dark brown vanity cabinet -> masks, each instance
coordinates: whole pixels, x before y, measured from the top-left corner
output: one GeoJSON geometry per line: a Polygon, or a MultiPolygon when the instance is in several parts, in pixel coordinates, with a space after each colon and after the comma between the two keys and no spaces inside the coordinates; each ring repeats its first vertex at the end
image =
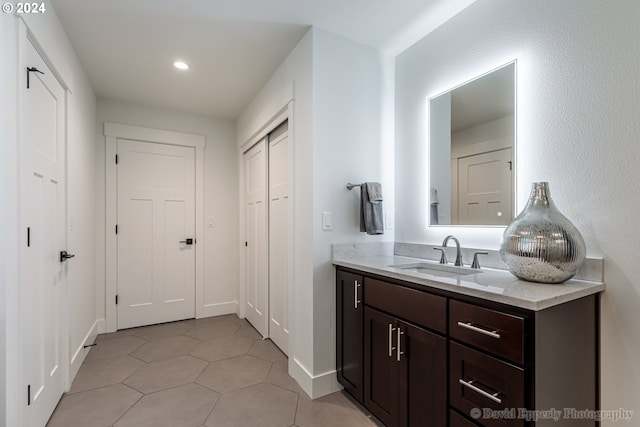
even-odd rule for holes
{"type": "Polygon", "coordinates": [[[487,427],[518,427],[525,426],[548,427],[561,425],[592,427],[598,425],[597,420],[588,417],[576,418],[564,415],[565,409],[584,409],[595,410],[599,409],[599,294],[593,294],[538,311],[531,311],[488,303],[464,302],[449,298],[449,406],[457,416],[449,422],[466,420],[471,425],[487,427]]]}
{"type": "Polygon", "coordinates": [[[364,314],[363,291],[363,275],[338,270],[336,278],[337,283],[336,296],[337,303],[336,308],[336,335],[337,341],[336,346],[337,350],[336,359],[337,377],[340,384],[355,398],[360,402],[363,403],[364,380],[363,376],[364,362],[363,354],[364,344],[364,314]]]}
{"type": "Polygon", "coordinates": [[[416,290],[401,287],[343,270],[337,270],[337,362],[338,380],[345,389],[388,426],[447,426],[447,341],[444,335],[446,328],[446,299],[416,290]]]}
{"type": "Polygon", "coordinates": [[[573,408],[597,410],[599,406],[599,294],[592,294],[538,311],[533,311],[404,282],[337,267],[337,360],[338,382],[387,426],[518,427],[542,427],[564,425],[592,427],[598,425],[594,419],[539,419],[535,422],[524,418],[551,409],[573,408]]]}
{"type": "Polygon", "coordinates": [[[370,307],[365,306],[365,349],[364,372],[365,386],[364,405],[375,415],[389,427],[402,426],[446,426],[447,410],[446,387],[446,338],[438,335],[389,315],[370,307]]]}

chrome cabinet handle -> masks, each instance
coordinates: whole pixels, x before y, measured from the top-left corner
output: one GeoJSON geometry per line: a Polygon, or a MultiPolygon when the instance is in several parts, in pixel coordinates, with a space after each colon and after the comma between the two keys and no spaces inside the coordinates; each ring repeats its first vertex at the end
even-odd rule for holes
{"type": "Polygon", "coordinates": [[[460,322],[461,321],[457,322],[458,326],[480,333],[500,340],[501,336],[496,330],[492,331],[486,330],[473,325],[469,322],[460,322]]]}
{"type": "Polygon", "coordinates": [[[463,379],[459,379],[459,383],[464,386],[474,391],[483,396],[488,398],[497,403],[502,403],[501,399],[497,397],[500,394],[497,392],[492,394],[488,392],[481,389],[473,384],[475,380],[465,381],[463,379]]]}
{"type": "Polygon", "coordinates": [[[396,353],[397,357],[397,361],[400,362],[401,360],[401,355],[405,354],[405,352],[401,351],[401,335],[404,335],[405,333],[404,331],[403,333],[400,327],[398,327],[397,338],[397,349],[396,353]]]}
{"type": "Polygon", "coordinates": [[[392,358],[392,353],[396,348],[397,347],[393,347],[393,331],[397,329],[392,326],[394,325],[390,323],[389,325],[388,323],[388,356],[392,358]]]}
{"type": "Polygon", "coordinates": [[[358,308],[358,304],[361,302],[358,298],[358,288],[361,287],[361,283],[360,285],[356,279],[354,282],[354,309],[356,309],[358,308]]]}

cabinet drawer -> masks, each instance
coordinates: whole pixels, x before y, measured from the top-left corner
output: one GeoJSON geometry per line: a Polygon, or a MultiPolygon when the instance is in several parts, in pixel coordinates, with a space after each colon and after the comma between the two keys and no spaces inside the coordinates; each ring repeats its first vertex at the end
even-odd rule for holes
{"type": "MultiPolygon", "coordinates": [[[[450,342],[450,405],[463,413],[469,414],[473,410],[488,408],[493,410],[500,411],[505,409],[520,408],[525,407],[525,375],[524,370],[454,342],[450,342]]],[[[486,427],[509,426],[524,426],[523,420],[516,417],[504,419],[497,417],[481,418],[476,421],[486,427]]]]}
{"type": "Polygon", "coordinates": [[[525,323],[524,318],[450,299],[449,328],[449,333],[451,337],[513,361],[520,364],[524,364],[524,353],[525,323]]]}
{"type": "Polygon", "coordinates": [[[408,321],[444,334],[446,330],[446,298],[405,287],[365,277],[364,285],[365,289],[365,304],[399,317],[408,321]]]}

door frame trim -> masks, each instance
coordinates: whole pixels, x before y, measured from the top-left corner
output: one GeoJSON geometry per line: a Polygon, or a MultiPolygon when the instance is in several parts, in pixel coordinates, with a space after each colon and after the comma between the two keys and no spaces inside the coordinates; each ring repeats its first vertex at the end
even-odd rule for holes
{"type": "Polygon", "coordinates": [[[204,317],[204,220],[204,148],[207,140],[204,136],[180,132],[105,122],[104,131],[106,145],[105,168],[106,177],[105,208],[105,332],[113,332],[117,331],[117,311],[115,303],[115,299],[117,288],[117,242],[115,232],[115,228],[117,221],[117,171],[115,160],[118,139],[128,139],[158,144],[164,144],[188,147],[193,147],[195,151],[195,239],[201,242],[196,248],[195,263],[195,318],[204,317]]]}

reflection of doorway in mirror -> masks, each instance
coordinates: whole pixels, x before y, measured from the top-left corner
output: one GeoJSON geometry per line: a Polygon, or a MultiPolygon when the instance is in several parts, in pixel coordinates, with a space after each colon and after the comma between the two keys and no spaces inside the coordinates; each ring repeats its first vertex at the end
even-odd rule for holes
{"type": "Polygon", "coordinates": [[[457,209],[452,205],[452,211],[458,213],[458,223],[472,225],[507,225],[511,222],[513,205],[512,196],[512,148],[505,148],[500,150],[473,155],[457,159],[457,195],[451,198],[458,201],[457,209]]]}
{"type": "Polygon", "coordinates": [[[516,74],[514,61],[429,99],[429,187],[437,190],[439,204],[437,215],[431,211],[430,225],[507,226],[514,217],[515,186],[516,114],[515,89],[516,74]],[[502,160],[486,158],[497,154],[502,160]],[[499,156],[510,157],[507,161],[499,156]],[[509,150],[499,154],[500,150],[509,150]],[[502,177],[503,181],[498,181],[498,177],[502,177]]]}

